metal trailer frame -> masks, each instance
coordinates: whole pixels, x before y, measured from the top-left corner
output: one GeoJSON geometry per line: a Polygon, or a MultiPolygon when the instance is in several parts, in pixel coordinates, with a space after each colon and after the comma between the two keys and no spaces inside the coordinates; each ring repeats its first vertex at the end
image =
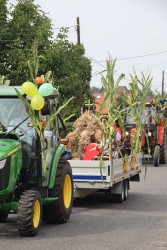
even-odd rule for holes
{"type": "Polygon", "coordinates": [[[111,160],[113,161],[105,160],[101,162],[101,164],[99,160],[81,160],[75,159],[69,160],[70,166],[71,164],[73,174],[74,192],[74,198],[80,198],[88,196],[88,195],[97,191],[102,191],[107,192],[108,190],[110,194],[120,194],[122,186],[123,181],[128,180],[128,189],[130,189],[130,181],[140,181],[140,177],[139,175],[141,171],[142,165],[142,155],[138,154],[136,157],[136,163],[133,170],[131,168],[131,158],[129,156],[128,169],[126,173],[123,167],[123,163],[124,163],[122,158],[115,159],[111,160]]]}

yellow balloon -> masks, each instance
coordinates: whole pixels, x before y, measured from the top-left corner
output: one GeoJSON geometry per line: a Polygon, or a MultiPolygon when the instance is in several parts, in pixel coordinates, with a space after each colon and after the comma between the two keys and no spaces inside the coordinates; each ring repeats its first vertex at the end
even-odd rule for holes
{"type": "Polygon", "coordinates": [[[38,94],[38,90],[36,86],[31,82],[25,82],[22,84],[22,88],[23,92],[29,96],[34,96],[38,94]]]}
{"type": "Polygon", "coordinates": [[[33,109],[37,110],[41,110],[44,106],[45,102],[43,97],[39,95],[36,95],[32,97],[31,101],[31,105],[33,109]]]}

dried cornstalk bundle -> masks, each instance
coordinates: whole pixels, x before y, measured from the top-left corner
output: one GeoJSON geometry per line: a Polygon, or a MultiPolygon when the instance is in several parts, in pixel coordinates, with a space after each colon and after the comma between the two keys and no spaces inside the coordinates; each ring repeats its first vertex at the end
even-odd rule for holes
{"type": "Polygon", "coordinates": [[[85,146],[91,143],[100,143],[101,139],[102,124],[101,123],[99,119],[90,111],[87,111],[79,117],[74,123],[73,125],[74,131],[67,134],[66,138],[69,142],[67,146],[69,148],[72,150],[73,156],[78,158],[82,158],[82,154],[83,156],[85,146]]]}

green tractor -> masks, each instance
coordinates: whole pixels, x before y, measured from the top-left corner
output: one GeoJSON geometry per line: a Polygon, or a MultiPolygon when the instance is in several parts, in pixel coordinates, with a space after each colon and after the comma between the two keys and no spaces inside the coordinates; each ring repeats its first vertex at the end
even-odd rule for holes
{"type": "MultiPolygon", "coordinates": [[[[46,223],[65,223],[69,218],[72,210],[73,194],[73,187],[72,170],[69,163],[63,156],[66,151],[65,146],[61,144],[58,131],[58,117],[56,117],[50,125],[44,131],[44,145],[45,169],[43,169],[43,160],[40,139],[33,126],[30,118],[22,101],[17,94],[14,87],[0,86],[0,169],[0,222],[6,220],[9,214],[17,214],[17,222],[18,232],[23,236],[34,236],[38,234],[42,220],[46,223]]],[[[45,121],[56,111],[56,100],[57,94],[55,93],[45,99],[45,105],[41,112],[45,121]]],[[[16,88],[21,94],[21,86],[16,88]]]]}

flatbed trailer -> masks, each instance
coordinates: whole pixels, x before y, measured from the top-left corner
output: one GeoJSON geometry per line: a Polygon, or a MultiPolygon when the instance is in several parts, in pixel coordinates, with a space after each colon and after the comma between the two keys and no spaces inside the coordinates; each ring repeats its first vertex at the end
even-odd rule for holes
{"type": "Polygon", "coordinates": [[[83,160],[75,159],[69,160],[70,166],[71,164],[73,174],[74,192],[74,198],[82,198],[87,196],[93,193],[98,191],[102,191],[112,196],[112,199],[118,202],[122,202],[127,199],[128,195],[128,191],[130,188],[130,181],[140,181],[140,174],[142,166],[142,155],[138,154],[136,157],[136,162],[132,170],[132,159],[133,158],[129,157],[128,164],[128,168],[125,172],[123,158],[114,159],[111,161],[107,160],[103,160],[101,165],[100,160],[83,160]]]}

